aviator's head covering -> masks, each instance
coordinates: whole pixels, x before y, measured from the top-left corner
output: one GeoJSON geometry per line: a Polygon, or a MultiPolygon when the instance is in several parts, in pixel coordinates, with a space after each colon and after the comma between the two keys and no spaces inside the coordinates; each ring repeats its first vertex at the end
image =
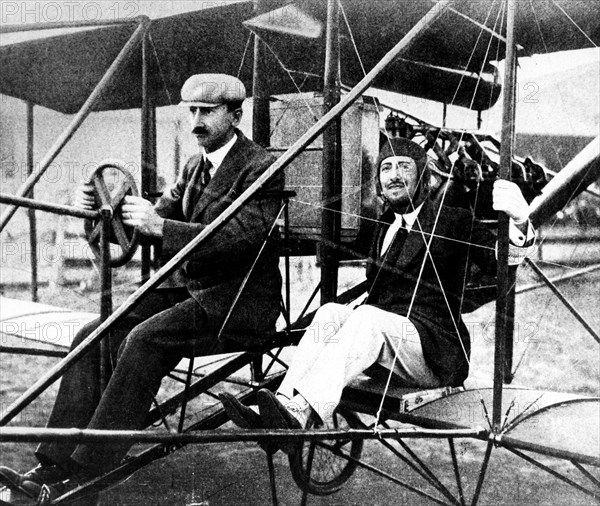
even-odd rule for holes
{"type": "Polygon", "coordinates": [[[387,158],[395,156],[406,156],[412,158],[416,163],[418,175],[418,184],[416,192],[412,197],[412,207],[417,207],[429,195],[431,174],[428,165],[428,157],[426,151],[418,144],[406,138],[390,138],[386,137],[380,149],[377,165],[377,181],[376,185],[378,195],[382,196],[382,191],[379,174],[382,162],[387,158]]]}
{"type": "Polygon", "coordinates": [[[225,74],[196,74],[187,79],[181,90],[181,101],[179,105],[188,107],[192,106],[201,107],[216,107],[220,105],[232,102],[242,102],[246,97],[246,90],[242,82],[238,79],[232,76],[225,74]]]}

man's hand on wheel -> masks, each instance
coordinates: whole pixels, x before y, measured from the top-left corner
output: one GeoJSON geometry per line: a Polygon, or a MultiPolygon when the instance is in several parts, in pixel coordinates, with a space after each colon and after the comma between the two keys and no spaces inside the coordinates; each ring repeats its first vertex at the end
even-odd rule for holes
{"type": "Polygon", "coordinates": [[[125,225],[136,227],[144,235],[161,238],[163,234],[163,229],[164,219],[157,214],[152,203],[140,197],[130,196],[124,197],[124,203],[121,207],[122,218],[125,225]]]}
{"type": "Polygon", "coordinates": [[[84,210],[88,210],[92,211],[96,209],[95,199],[94,194],[94,187],[93,183],[83,183],[75,190],[73,200],[73,206],[84,210]]]}

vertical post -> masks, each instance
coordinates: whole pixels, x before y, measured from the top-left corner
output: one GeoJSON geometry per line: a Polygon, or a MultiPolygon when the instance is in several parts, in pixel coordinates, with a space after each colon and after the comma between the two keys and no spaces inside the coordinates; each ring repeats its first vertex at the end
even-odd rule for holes
{"type": "Polygon", "coordinates": [[[174,138],[173,153],[173,180],[177,180],[179,173],[180,168],[181,152],[181,146],[179,134],[181,129],[180,121],[178,119],[175,123],[176,134],[174,138]]]}
{"type": "Polygon", "coordinates": [[[482,123],[482,112],[483,111],[479,110],[477,112],[477,128],[478,130],[481,129],[482,123]]]}
{"type": "Polygon", "coordinates": [[[447,125],[447,103],[444,102],[443,105],[443,111],[442,126],[445,128],[447,125]]]}
{"type": "MultiPolygon", "coordinates": [[[[253,140],[264,148],[270,146],[270,102],[269,77],[266,71],[266,60],[268,57],[268,51],[265,45],[255,33],[254,36],[253,84],[252,94],[253,98],[253,121],[252,126],[253,140]]],[[[265,0],[257,0],[255,7],[255,11],[256,15],[263,13],[268,9],[265,0]]]]}
{"type": "MultiPolygon", "coordinates": [[[[101,258],[101,297],[100,318],[103,323],[112,313],[112,275],[110,261],[110,239],[112,212],[111,206],[103,205],[100,211],[100,217],[102,221],[102,225],[100,243],[102,257],[101,258]]],[[[110,332],[103,337],[100,346],[101,389],[103,392],[108,383],[112,372],[110,342],[110,332]]]]}
{"type": "MultiPolygon", "coordinates": [[[[339,116],[323,133],[322,200],[323,204],[321,241],[320,245],[321,265],[321,305],[336,300],[338,279],[338,262],[337,247],[340,241],[341,229],[341,196],[342,184],[341,151],[341,120],[339,116]]],[[[324,114],[328,113],[340,100],[340,78],[339,7],[338,0],[328,0],[327,9],[327,21],[324,82],[324,114]]]]}
{"type": "MultiPolygon", "coordinates": [[[[141,193],[144,198],[148,198],[156,193],[156,172],[157,168],[156,163],[156,120],[155,107],[150,93],[149,80],[149,49],[148,32],[146,32],[142,44],[142,96],[141,119],[141,193]]],[[[151,243],[142,237],[141,242],[141,274],[142,282],[148,281],[150,275],[151,253],[151,243]]]]}
{"type": "Polygon", "coordinates": [[[290,275],[290,242],[289,237],[290,233],[289,218],[289,198],[285,196],[284,203],[284,231],[285,277],[285,298],[286,310],[288,314],[286,318],[286,331],[291,332],[291,298],[290,275]]]}
{"type": "MultiPolygon", "coordinates": [[[[28,214],[30,230],[31,268],[31,301],[36,302],[39,300],[38,295],[38,269],[37,246],[37,226],[35,209],[29,207],[28,214]]],[[[27,173],[29,178],[33,174],[34,168],[34,104],[28,101],[27,104],[27,173]]],[[[34,189],[32,187],[28,195],[29,198],[34,198],[34,189]]]]}
{"type": "MultiPolygon", "coordinates": [[[[498,253],[496,319],[493,402],[492,424],[494,432],[500,431],[502,403],[502,393],[505,369],[506,345],[509,314],[511,290],[515,280],[515,269],[510,269],[508,265],[508,237],[509,217],[504,213],[500,213],[498,220],[498,253]]],[[[510,180],[511,172],[514,136],[516,65],[516,57],[514,35],[516,0],[507,0],[507,34],[504,95],[499,178],[510,180]]]]}

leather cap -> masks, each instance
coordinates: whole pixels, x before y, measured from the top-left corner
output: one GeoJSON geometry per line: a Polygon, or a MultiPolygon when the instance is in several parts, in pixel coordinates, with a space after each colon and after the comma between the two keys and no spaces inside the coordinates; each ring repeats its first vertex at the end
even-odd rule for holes
{"type": "Polygon", "coordinates": [[[387,158],[395,156],[406,156],[412,158],[416,163],[420,175],[427,162],[427,153],[420,145],[408,139],[402,138],[386,138],[380,150],[380,153],[378,159],[378,167],[380,167],[382,162],[387,158]]]}
{"type": "Polygon", "coordinates": [[[242,102],[246,97],[246,90],[242,82],[238,79],[232,76],[225,74],[198,74],[192,76],[186,80],[181,90],[181,101],[179,105],[183,106],[214,107],[230,102],[242,102]]]}

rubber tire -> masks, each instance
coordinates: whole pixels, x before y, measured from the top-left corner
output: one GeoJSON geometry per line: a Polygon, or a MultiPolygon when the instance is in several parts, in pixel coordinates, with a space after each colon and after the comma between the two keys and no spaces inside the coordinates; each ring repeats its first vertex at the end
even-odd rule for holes
{"type": "MultiPolygon", "coordinates": [[[[296,483],[302,490],[307,489],[310,494],[323,496],[332,494],[340,490],[343,485],[351,476],[357,467],[356,463],[336,456],[327,449],[316,445],[311,471],[311,477],[307,476],[306,468],[309,448],[316,443],[307,441],[302,443],[302,450],[288,456],[292,477],[296,483]],[[316,477],[329,470],[318,466],[329,463],[326,453],[337,462],[343,466],[337,470],[333,470],[334,474],[329,475],[324,478],[316,477]]],[[[354,428],[362,428],[363,426],[358,417],[354,412],[341,408],[335,411],[336,427],[343,428],[347,427],[354,428]]],[[[349,455],[355,459],[359,460],[363,450],[364,440],[359,439],[348,441],[324,441],[329,444],[337,444],[340,449],[350,445],[349,455]]],[[[310,420],[306,428],[319,428],[310,420]]]]}

